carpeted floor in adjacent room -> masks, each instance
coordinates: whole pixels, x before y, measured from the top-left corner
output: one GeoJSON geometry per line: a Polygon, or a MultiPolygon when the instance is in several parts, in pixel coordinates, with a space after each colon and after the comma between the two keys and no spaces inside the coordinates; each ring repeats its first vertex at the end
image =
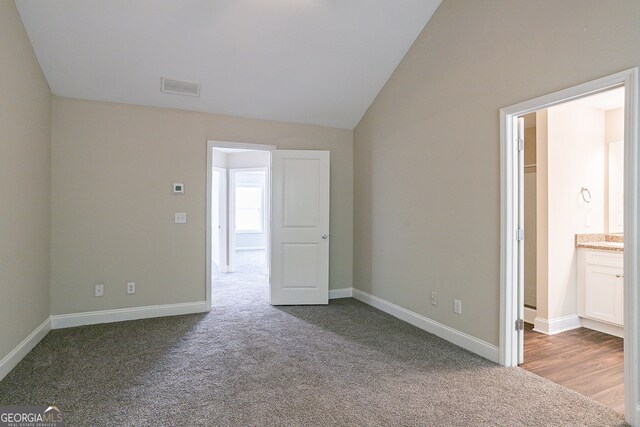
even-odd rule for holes
{"type": "Polygon", "coordinates": [[[518,368],[502,368],[494,364],[353,299],[334,300],[328,306],[274,307],[267,304],[265,276],[235,274],[227,284],[215,289],[214,308],[210,313],[99,325],[52,331],[0,384],[0,404],[63,404],[69,426],[99,425],[112,426],[150,425],[181,426],[205,425],[210,426],[331,426],[446,426],[450,425],[605,426],[625,425],[621,415],[578,394],[518,368]]]}

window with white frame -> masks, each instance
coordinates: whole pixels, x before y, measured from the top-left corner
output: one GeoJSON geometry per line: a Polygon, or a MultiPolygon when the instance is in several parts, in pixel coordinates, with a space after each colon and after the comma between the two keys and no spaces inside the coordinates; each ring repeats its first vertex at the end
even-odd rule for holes
{"type": "Polygon", "coordinates": [[[264,192],[265,176],[264,172],[238,172],[236,176],[235,197],[235,231],[241,233],[263,233],[264,229],[264,192]]]}

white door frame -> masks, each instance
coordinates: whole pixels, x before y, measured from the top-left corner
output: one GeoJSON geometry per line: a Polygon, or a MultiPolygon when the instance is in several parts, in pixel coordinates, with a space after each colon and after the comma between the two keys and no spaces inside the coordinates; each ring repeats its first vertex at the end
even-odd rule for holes
{"type": "MultiPolygon", "coordinates": [[[[276,146],[272,145],[220,141],[208,140],[206,146],[207,183],[206,188],[206,239],[205,262],[206,266],[205,277],[205,285],[206,307],[207,311],[210,311],[212,306],[212,276],[211,265],[212,261],[211,240],[211,222],[212,224],[211,211],[212,201],[211,199],[213,159],[212,158],[213,147],[224,148],[246,149],[251,150],[266,151],[270,152],[276,149],[276,146]]],[[[268,229],[270,230],[272,224],[268,223],[268,229]]],[[[270,246],[270,240],[266,243],[270,246]]],[[[271,238],[268,234],[267,239],[271,238]]],[[[270,186],[270,182],[267,184],[270,186]]]]}
{"type": "MultiPolygon", "coordinates": [[[[220,234],[220,247],[219,249],[221,265],[219,265],[219,269],[223,272],[227,272],[229,263],[228,256],[228,236],[228,223],[227,214],[228,210],[227,205],[228,188],[227,181],[227,168],[212,167],[212,171],[218,171],[221,175],[220,187],[223,191],[219,194],[220,198],[218,208],[221,228],[225,232],[220,234]]],[[[209,189],[211,192],[212,188],[209,189]]]]}
{"type": "Polygon", "coordinates": [[[235,216],[236,202],[235,198],[236,176],[237,172],[244,172],[259,171],[265,173],[265,181],[263,197],[263,225],[265,236],[265,252],[266,272],[269,268],[270,252],[270,247],[268,244],[270,241],[270,199],[270,178],[269,167],[249,167],[245,168],[235,168],[229,169],[229,219],[228,223],[229,229],[229,238],[228,242],[229,252],[229,272],[235,271],[235,253],[236,249],[235,224],[235,216]]]}
{"type": "Polygon", "coordinates": [[[514,105],[500,110],[501,196],[501,207],[500,330],[500,363],[504,366],[517,366],[517,334],[514,327],[518,310],[518,258],[516,234],[518,209],[519,176],[523,172],[518,170],[514,140],[514,130],[513,122],[516,117],[600,92],[621,85],[625,86],[624,199],[624,229],[625,239],[624,262],[624,372],[625,418],[632,425],[637,425],[640,421],[638,357],[639,353],[638,324],[638,215],[640,211],[638,193],[639,185],[638,124],[638,67],[514,105]]]}

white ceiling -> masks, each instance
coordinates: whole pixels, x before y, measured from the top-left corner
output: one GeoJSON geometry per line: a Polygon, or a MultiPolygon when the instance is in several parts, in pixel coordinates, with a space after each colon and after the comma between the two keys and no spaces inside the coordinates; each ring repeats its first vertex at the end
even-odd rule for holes
{"type": "Polygon", "coordinates": [[[154,106],[353,129],[442,0],[108,0],[16,0],[17,6],[37,56],[53,93],[60,96],[154,106]],[[160,77],[198,82],[202,84],[200,98],[160,93],[160,77]]]}

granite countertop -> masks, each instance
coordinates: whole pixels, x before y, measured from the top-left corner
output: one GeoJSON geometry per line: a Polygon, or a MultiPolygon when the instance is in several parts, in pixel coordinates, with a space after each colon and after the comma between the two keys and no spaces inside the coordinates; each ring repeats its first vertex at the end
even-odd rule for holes
{"type": "Polygon", "coordinates": [[[584,248],[600,250],[615,251],[622,252],[624,249],[624,236],[621,234],[614,234],[597,233],[593,234],[576,234],[575,238],[576,248],[584,248]]]}

